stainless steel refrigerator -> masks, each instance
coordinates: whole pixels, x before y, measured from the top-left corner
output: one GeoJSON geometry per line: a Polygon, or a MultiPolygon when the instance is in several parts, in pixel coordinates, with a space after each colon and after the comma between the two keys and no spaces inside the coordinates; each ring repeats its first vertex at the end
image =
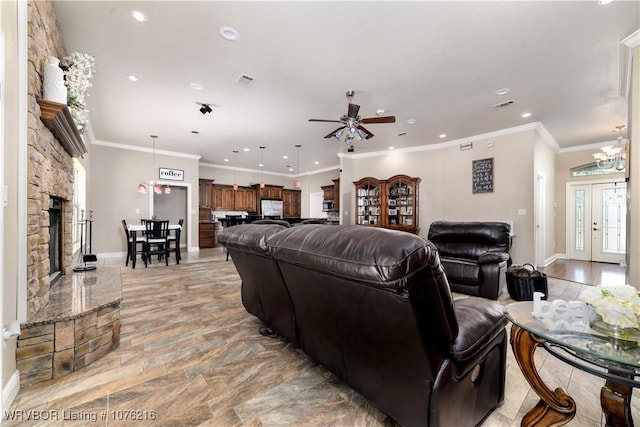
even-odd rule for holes
{"type": "Polygon", "coordinates": [[[283,201],[279,200],[261,200],[261,214],[264,218],[264,216],[276,216],[283,217],[283,201]]]}

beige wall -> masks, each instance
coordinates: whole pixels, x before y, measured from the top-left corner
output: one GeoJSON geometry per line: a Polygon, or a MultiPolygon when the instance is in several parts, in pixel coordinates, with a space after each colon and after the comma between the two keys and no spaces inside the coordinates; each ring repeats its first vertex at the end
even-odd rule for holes
{"type": "Polygon", "coordinates": [[[556,198],[556,170],[555,166],[557,149],[559,148],[556,143],[553,148],[539,133],[535,133],[534,160],[534,172],[535,176],[534,187],[534,209],[538,210],[533,214],[534,222],[534,234],[540,225],[541,237],[544,241],[540,259],[536,259],[538,267],[544,267],[553,261],[556,253],[556,210],[559,203],[556,198]],[[537,180],[540,179],[545,184],[538,186],[537,180]],[[543,192],[544,196],[538,193],[538,191],[543,192]],[[540,214],[541,218],[537,218],[540,214]]]}
{"type": "MultiPolygon", "coordinates": [[[[344,223],[354,223],[355,201],[352,182],[369,175],[378,179],[386,179],[396,174],[403,174],[421,178],[419,197],[419,235],[426,238],[430,223],[437,220],[484,221],[513,221],[516,235],[512,251],[514,263],[534,262],[534,143],[541,138],[533,127],[523,129],[519,128],[479,137],[473,141],[473,150],[460,151],[458,143],[453,146],[438,146],[424,151],[402,152],[387,152],[375,157],[361,155],[343,156],[342,161],[342,214],[344,223]],[[494,157],[494,193],[472,194],[471,181],[472,160],[494,157]],[[518,215],[521,210],[525,211],[526,215],[518,215]]],[[[540,157],[549,158],[549,153],[542,153],[540,157]]]]}
{"type": "Polygon", "coordinates": [[[198,192],[198,159],[179,157],[155,153],[155,166],[153,165],[153,153],[137,151],[93,144],[90,152],[87,156],[91,172],[87,184],[87,209],[94,210],[93,237],[93,252],[99,256],[126,252],[125,237],[120,220],[124,219],[129,223],[139,223],[141,218],[149,218],[154,213],[149,211],[149,198],[151,193],[143,194],[137,192],[138,181],[148,182],[152,177],[153,172],[157,178],[158,167],[177,169],[185,171],[183,184],[191,184],[192,200],[188,220],[192,225],[190,235],[190,243],[193,248],[198,246],[198,229],[192,224],[197,224],[198,192]]]}
{"type": "MultiPolygon", "coordinates": [[[[18,283],[18,264],[25,265],[25,253],[18,253],[18,206],[17,199],[18,177],[18,147],[20,142],[19,133],[19,98],[18,53],[18,16],[17,1],[1,1],[0,6],[0,24],[5,40],[4,92],[4,125],[3,130],[4,146],[2,170],[4,177],[4,183],[8,189],[8,205],[3,211],[3,226],[2,295],[2,323],[4,328],[17,318],[17,302],[18,286],[26,286],[26,283],[18,283]]],[[[6,348],[2,348],[2,385],[3,391],[16,371],[15,353],[16,349],[16,340],[8,340],[6,348]]]]}

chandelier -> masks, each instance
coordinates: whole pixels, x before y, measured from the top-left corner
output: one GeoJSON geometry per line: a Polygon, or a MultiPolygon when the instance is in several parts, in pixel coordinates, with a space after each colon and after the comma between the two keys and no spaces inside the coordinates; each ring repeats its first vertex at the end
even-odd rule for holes
{"type": "Polygon", "coordinates": [[[601,147],[601,151],[593,154],[595,161],[597,167],[601,169],[614,169],[617,171],[623,171],[625,168],[625,156],[624,154],[625,146],[622,135],[622,129],[626,126],[622,125],[616,126],[618,130],[617,144],[601,147]]]}

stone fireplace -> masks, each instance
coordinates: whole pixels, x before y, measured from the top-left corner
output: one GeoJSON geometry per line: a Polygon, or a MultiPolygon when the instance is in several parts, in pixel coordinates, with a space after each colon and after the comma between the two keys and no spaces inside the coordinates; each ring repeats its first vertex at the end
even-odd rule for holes
{"type": "Polygon", "coordinates": [[[55,17],[55,12],[51,2],[28,2],[29,22],[30,22],[28,64],[29,68],[28,93],[28,118],[27,219],[27,320],[31,320],[36,312],[49,304],[49,294],[52,278],[72,272],[72,206],[74,183],[73,156],[63,145],[60,133],[56,135],[42,120],[45,108],[39,105],[38,100],[42,95],[42,82],[43,66],[49,56],[64,57],[66,53],[55,17]],[[55,247],[50,246],[52,220],[51,215],[53,211],[53,222],[57,233],[55,247]],[[58,273],[52,277],[52,268],[57,269],[58,273]],[[49,209],[55,205],[55,210],[49,209]]]}

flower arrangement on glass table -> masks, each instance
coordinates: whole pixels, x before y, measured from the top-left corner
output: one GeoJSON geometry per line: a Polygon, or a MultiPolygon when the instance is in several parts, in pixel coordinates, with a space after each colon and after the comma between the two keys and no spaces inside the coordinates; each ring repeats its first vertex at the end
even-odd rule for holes
{"type": "Polygon", "coordinates": [[[640,311],[640,293],[635,287],[628,285],[601,285],[585,289],[577,299],[587,304],[594,312],[594,317],[590,322],[591,328],[599,332],[604,333],[615,338],[626,339],[635,341],[640,340],[640,325],[639,321],[640,311]]]}

